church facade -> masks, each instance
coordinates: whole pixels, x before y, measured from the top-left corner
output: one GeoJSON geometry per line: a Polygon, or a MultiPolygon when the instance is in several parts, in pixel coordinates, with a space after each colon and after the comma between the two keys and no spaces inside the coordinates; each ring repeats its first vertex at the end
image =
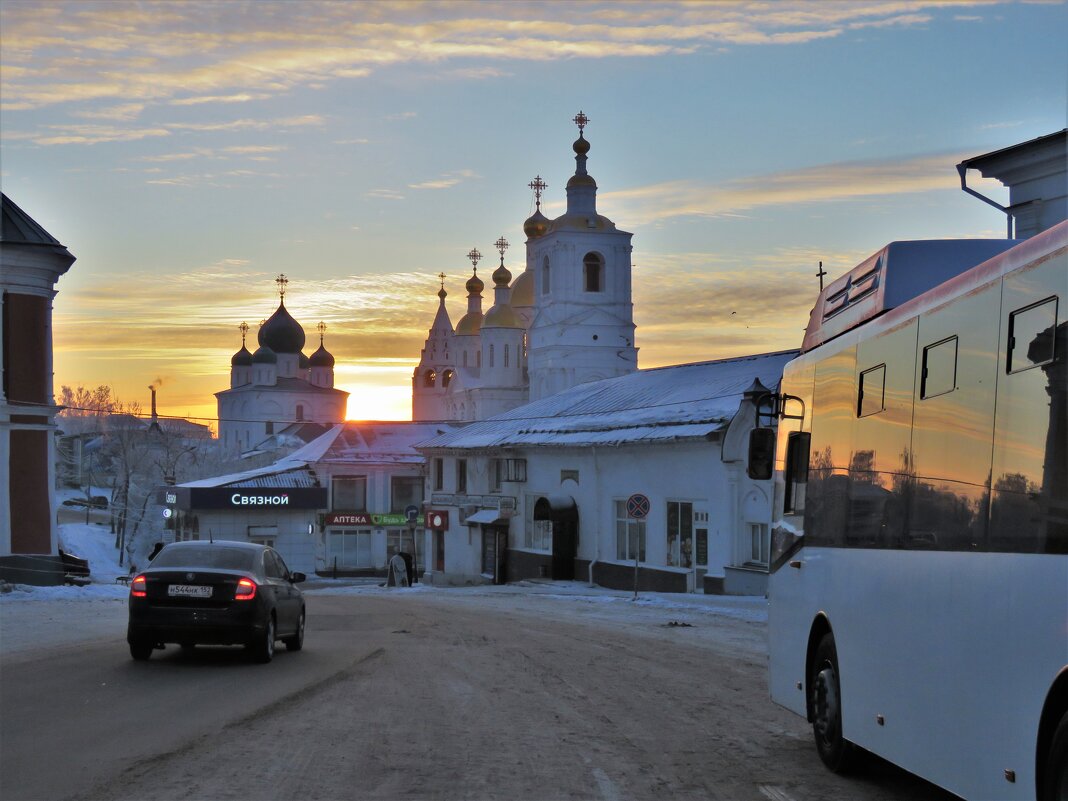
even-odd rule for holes
{"type": "Polygon", "coordinates": [[[273,315],[261,324],[257,335],[258,349],[251,353],[246,346],[247,324],[241,323],[242,347],[231,359],[230,388],[216,393],[219,423],[219,439],[234,450],[247,451],[268,438],[279,434],[289,428],[310,423],[333,425],[345,421],[348,393],[334,387],[334,357],[323,345],[325,324],[319,323],[320,347],[309,357],[303,353],[306,337],[303,327],[289,313],[284,304],[286,277],[281,274],[275,282],[279,285],[280,303],[273,315]]]}
{"type": "Polygon", "coordinates": [[[500,264],[493,273],[493,305],[483,313],[483,282],[476,272],[481,255],[475,248],[468,255],[474,269],[467,283],[467,311],[454,328],[445,307],[444,275],[437,312],[413,376],[413,420],[471,421],[484,419],[587,382],[626,375],[638,369],[631,281],[632,234],[619,229],[596,209],[597,184],[586,168],[590,142],[583,137],[587,118],[581,112],[575,119],[581,133],[573,145],[576,168],[566,187],[567,205],[565,214],[550,220],[541,213],[541,192],[547,187],[538,176],[530,185],[537,197],[537,211],[524,222],[526,269],[514,280],[503,262],[509,244],[502,236],[495,244],[501,255],[500,264]]]}

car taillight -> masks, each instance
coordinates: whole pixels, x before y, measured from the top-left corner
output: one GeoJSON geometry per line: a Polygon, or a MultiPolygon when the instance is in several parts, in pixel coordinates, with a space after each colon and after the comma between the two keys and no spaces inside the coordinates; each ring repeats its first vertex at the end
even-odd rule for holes
{"type": "Polygon", "coordinates": [[[254,582],[246,578],[241,578],[238,582],[235,594],[235,600],[239,600],[244,601],[253,599],[255,597],[257,586],[254,582]]]}
{"type": "Polygon", "coordinates": [[[132,597],[147,597],[146,577],[142,574],[133,579],[130,584],[130,593],[132,597]]]}

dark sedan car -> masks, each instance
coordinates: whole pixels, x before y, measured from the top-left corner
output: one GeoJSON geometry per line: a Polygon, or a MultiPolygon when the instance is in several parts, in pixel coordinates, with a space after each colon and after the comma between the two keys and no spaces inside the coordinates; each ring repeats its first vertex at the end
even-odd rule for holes
{"type": "Polygon", "coordinates": [[[250,543],[225,541],[191,541],[168,544],[154,557],[149,568],[130,581],[128,641],[133,660],[148,660],[154,648],[174,642],[188,649],[198,644],[244,644],[259,663],[271,661],[276,640],[281,639],[290,651],[299,651],[303,645],[305,622],[304,596],[296,584],[306,579],[304,573],[291,573],[278,553],[268,546],[250,543]]]}

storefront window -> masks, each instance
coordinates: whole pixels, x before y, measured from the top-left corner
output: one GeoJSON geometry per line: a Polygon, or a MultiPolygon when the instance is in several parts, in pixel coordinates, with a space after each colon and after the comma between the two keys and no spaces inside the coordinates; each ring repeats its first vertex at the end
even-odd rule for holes
{"type": "Polygon", "coordinates": [[[417,554],[415,548],[415,539],[414,532],[409,529],[387,529],[387,561],[399,552],[405,552],[417,558],[417,569],[421,569],[424,562],[424,555],[421,551],[417,554]]]}
{"type": "Polygon", "coordinates": [[[356,568],[374,568],[372,552],[372,531],[368,529],[364,530],[330,529],[328,539],[328,569],[335,567],[347,569],[356,568]]]}
{"type": "Polygon", "coordinates": [[[667,505],[667,566],[692,567],[693,545],[693,504],[689,502],[669,501],[667,505]]]}

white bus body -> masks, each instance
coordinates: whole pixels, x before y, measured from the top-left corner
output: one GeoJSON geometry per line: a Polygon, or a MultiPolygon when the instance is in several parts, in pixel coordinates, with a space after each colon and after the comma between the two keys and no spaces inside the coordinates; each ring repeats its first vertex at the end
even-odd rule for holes
{"type": "Polygon", "coordinates": [[[894,307],[835,330],[842,288],[831,284],[818,301],[806,340],[810,348],[787,366],[781,382],[776,467],[776,522],[769,589],[769,681],[772,700],[813,721],[823,761],[838,767],[829,720],[837,713],[842,749],[857,744],[967,799],[1034,799],[1055,772],[1063,783],[1063,765],[1049,765],[1051,748],[1068,715],[1068,225],[1064,222],[894,307]],[[828,633],[835,647],[816,653],[828,633]]]}

